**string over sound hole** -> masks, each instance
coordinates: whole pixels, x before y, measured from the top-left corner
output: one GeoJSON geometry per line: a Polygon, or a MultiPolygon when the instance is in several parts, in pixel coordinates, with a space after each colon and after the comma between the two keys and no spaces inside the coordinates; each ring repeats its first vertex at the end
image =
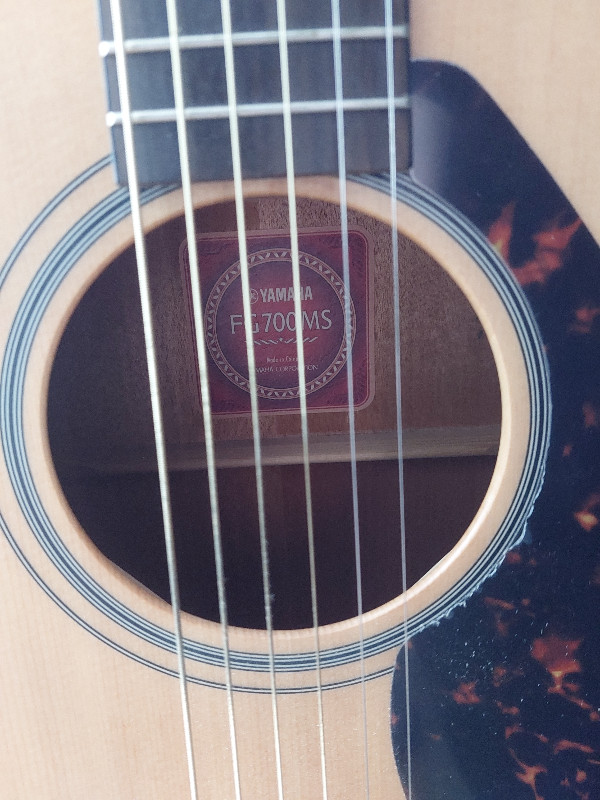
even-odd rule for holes
{"type": "MultiPolygon", "coordinates": [[[[49,432],[54,461],[65,495],[86,533],[109,559],[168,602],[169,596],[133,252],[123,252],[88,290],[67,326],[54,363],[49,391],[49,432]]],[[[463,534],[482,501],[494,467],[500,416],[498,380],[489,346],[473,310],[445,272],[411,241],[401,238],[402,353],[405,460],[404,473],[408,582],[411,586],[444,556],[463,534]]],[[[399,480],[397,453],[393,318],[389,251],[392,237],[387,226],[356,213],[351,221],[371,242],[369,317],[365,337],[375,390],[356,414],[358,463],[358,525],[354,521],[346,410],[319,408],[319,393],[309,417],[312,492],[319,624],[348,619],[358,613],[355,532],[359,531],[363,610],[371,611],[402,592],[399,480]]],[[[185,234],[180,218],[148,234],[148,245],[158,338],[182,608],[198,616],[217,621],[218,611],[210,505],[193,339],[179,254],[185,234]]],[[[260,412],[274,626],[284,629],[310,627],[312,619],[305,495],[297,410],[271,411],[265,399],[260,412]]],[[[249,419],[242,413],[225,413],[213,395],[219,498],[229,622],[235,625],[260,629],[265,624],[255,479],[249,419]]],[[[287,224],[285,201],[265,198],[247,203],[248,227],[280,237],[287,224]]],[[[320,201],[300,201],[299,214],[303,229],[331,229],[340,224],[338,209],[320,201]]],[[[235,227],[231,203],[198,211],[197,230],[230,231],[235,227]]],[[[215,381],[227,386],[227,378],[212,364],[215,381]]],[[[333,380],[346,381],[344,371],[333,380]]]]}

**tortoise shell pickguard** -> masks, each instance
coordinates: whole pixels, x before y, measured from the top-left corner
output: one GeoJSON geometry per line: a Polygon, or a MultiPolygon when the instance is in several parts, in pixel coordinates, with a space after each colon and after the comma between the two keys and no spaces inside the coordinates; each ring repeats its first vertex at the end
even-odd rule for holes
{"type": "MultiPolygon", "coordinates": [[[[415,177],[441,194],[474,222],[500,251],[531,304],[539,325],[550,367],[553,401],[553,427],[545,481],[521,545],[509,553],[500,569],[467,602],[439,624],[415,636],[408,644],[411,786],[415,798],[459,800],[591,800],[600,796],[600,305],[600,250],[546,170],[493,102],[467,75],[452,67],[424,62],[414,65],[415,115],[415,177]],[[433,177],[428,170],[434,155],[443,166],[433,177]],[[436,128],[429,137],[419,137],[419,130],[436,128]]],[[[392,736],[397,763],[405,789],[409,779],[404,654],[400,652],[392,692],[392,736]]]]}

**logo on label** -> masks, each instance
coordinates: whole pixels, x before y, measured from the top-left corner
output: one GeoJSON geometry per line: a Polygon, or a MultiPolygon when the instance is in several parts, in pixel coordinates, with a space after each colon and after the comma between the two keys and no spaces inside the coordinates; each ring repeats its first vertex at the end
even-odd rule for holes
{"type": "MultiPolygon", "coordinates": [[[[352,347],[356,332],[356,315],[353,302],[337,272],[319,258],[305,252],[299,253],[301,320],[296,316],[291,253],[288,248],[269,248],[250,253],[248,257],[251,309],[250,331],[252,336],[258,396],[267,400],[294,400],[299,394],[298,361],[298,336],[302,337],[305,366],[305,383],[307,395],[320,390],[336,377],[348,360],[348,336],[352,347]]],[[[240,263],[238,260],[222,273],[208,296],[205,311],[205,332],[208,351],[224,376],[245,393],[250,391],[240,263]]]]}
{"type": "MultiPolygon", "coordinates": [[[[229,233],[204,234],[197,237],[198,266],[204,306],[203,325],[207,352],[212,414],[249,414],[251,393],[247,336],[250,340],[259,411],[267,413],[299,411],[300,379],[298,345],[302,346],[307,409],[312,411],[339,410],[348,408],[348,366],[351,359],[354,403],[357,409],[369,403],[374,393],[373,365],[370,356],[373,345],[372,303],[370,264],[372,244],[364,230],[349,229],[346,243],[349,268],[349,288],[343,279],[343,245],[341,231],[332,227],[299,231],[299,309],[297,314],[289,234],[284,231],[256,231],[247,233],[249,301],[249,319],[245,321],[240,258],[237,235],[229,233]]],[[[186,241],[180,246],[180,259],[191,337],[195,341],[195,327],[192,306],[190,268],[186,241]]],[[[200,377],[196,362],[196,379],[200,393],[200,377]]]]}

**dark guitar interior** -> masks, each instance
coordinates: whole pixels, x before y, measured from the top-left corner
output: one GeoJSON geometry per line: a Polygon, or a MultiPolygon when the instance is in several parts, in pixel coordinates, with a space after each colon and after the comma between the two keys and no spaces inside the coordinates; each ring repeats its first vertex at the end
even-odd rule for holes
{"type": "MultiPolygon", "coordinates": [[[[130,248],[116,258],[85,294],[66,327],[52,370],[48,403],[50,444],[57,472],[68,501],[86,533],[109,559],[168,602],[169,596],[134,255],[130,248]]],[[[499,383],[488,341],[472,308],[447,274],[416,245],[401,236],[402,399],[405,446],[404,476],[408,582],[411,586],[449,551],[466,529],[483,499],[494,467],[500,423],[499,383]]],[[[184,610],[211,620],[219,619],[201,412],[195,376],[193,344],[177,253],[185,235],[183,221],[177,218],[148,234],[148,248],[155,312],[182,606],[184,610]]],[[[396,440],[390,231],[382,223],[352,212],[350,223],[361,227],[374,242],[373,343],[375,390],[372,402],[356,413],[358,449],[358,496],[363,609],[374,609],[402,592],[399,486],[398,463],[389,446],[396,440]],[[387,455],[381,455],[381,442],[387,443],[387,455]]],[[[300,429],[298,413],[260,414],[274,621],[280,629],[312,626],[303,471],[298,444],[300,429]]],[[[357,612],[351,473],[348,455],[348,414],[344,411],[316,411],[309,414],[310,445],[320,454],[311,466],[317,569],[318,613],[322,625],[349,618],[357,612]]],[[[229,622],[246,627],[265,626],[250,422],[247,416],[214,416],[229,622]]],[[[281,230],[288,226],[286,203],[279,198],[247,201],[248,229],[281,230]]],[[[299,224],[303,228],[339,225],[339,209],[320,201],[299,201],[299,224]]],[[[199,210],[196,221],[199,232],[235,230],[233,203],[199,210]]]]}

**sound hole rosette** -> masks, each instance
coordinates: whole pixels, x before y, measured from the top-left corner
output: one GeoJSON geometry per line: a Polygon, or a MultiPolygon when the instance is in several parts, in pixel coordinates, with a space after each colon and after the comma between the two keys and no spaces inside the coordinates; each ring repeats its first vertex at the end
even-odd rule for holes
{"type": "MultiPolygon", "coordinates": [[[[54,471],[47,438],[45,413],[49,371],[58,342],[74,305],[106,264],[131,243],[128,194],[112,187],[109,166],[105,160],[83,174],[55,198],[26,231],[0,273],[2,282],[11,281],[12,297],[0,392],[0,425],[8,490],[2,528],[18,558],[44,591],[80,625],[118,651],[161,672],[176,674],[171,609],[105,559],[87,539],[66,503],[54,471]],[[53,223],[62,236],[47,233],[53,223]]],[[[400,643],[464,601],[498,565],[508,550],[520,541],[542,482],[549,435],[550,401],[547,368],[535,321],[521,292],[496,252],[463,217],[406,178],[397,182],[399,228],[446,268],[473,306],[489,339],[499,375],[502,401],[502,431],[496,467],[487,494],[471,525],[451,552],[405,594],[364,615],[361,642],[357,618],[326,626],[319,629],[321,678],[325,687],[347,685],[391,671],[400,643]]],[[[315,684],[314,634],[312,630],[275,631],[274,640],[279,692],[311,691],[315,684]]],[[[191,682],[222,687],[223,652],[218,624],[184,615],[183,624],[191,682]]],[[[231,663],[238,687],[254,692],[269,692],[267,641],[265,631],[230,629],[231,663]]],[[[348,183],[348,205],[390,224],[389,178],[363,177],[348,183]]],[[[143,200],[149,229],[182,212],[180,192],[163,187],[145,191],[143,200]]],[[[336,202],[339,198],[335,179],[298,180],[298,195],[336,202]]],[[[208,183],[195,197],[199,206],[233,199],[232,186],[208,183]]],[[[255,181],[245,187],[250,196],[285,195],[284,181],[255,181]]]]}

